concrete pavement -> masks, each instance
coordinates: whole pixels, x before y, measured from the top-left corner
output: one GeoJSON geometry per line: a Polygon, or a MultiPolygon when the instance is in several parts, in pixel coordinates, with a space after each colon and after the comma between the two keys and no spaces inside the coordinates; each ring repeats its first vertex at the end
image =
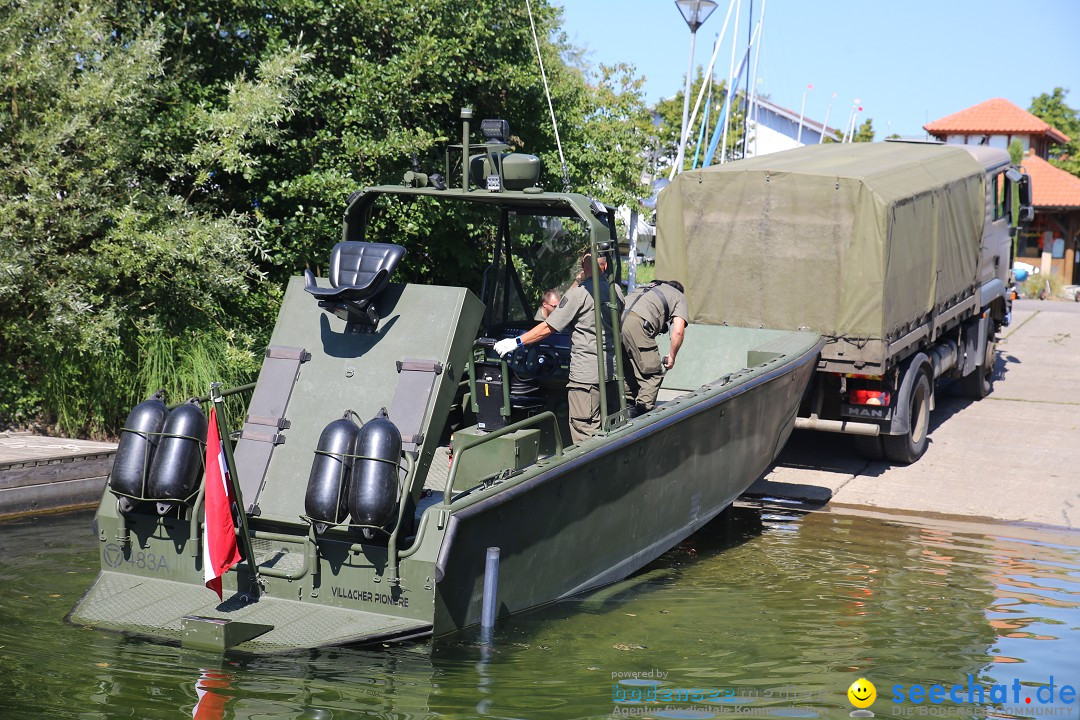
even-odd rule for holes
{"type": "Polygon", "coordinates": [[[864,507],[922,515],[964,517],[1035,523],[1080,530],[1080,303],[1017,301],[1012,324],[1000,335],[993,393],[979,402],[950,395],[946,387],[938,386],[936,410],[931,414],[930,446],[923,458],[908,467],[861,459],[848,436],[796,431],[773,469],[748,490],[747,495],[798,500],[833,507],[864,507]]]}

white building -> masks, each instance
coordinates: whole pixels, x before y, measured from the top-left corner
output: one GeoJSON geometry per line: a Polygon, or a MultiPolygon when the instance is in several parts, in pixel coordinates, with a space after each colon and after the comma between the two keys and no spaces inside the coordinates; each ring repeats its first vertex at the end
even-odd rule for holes
{"type": "Polygon", "coordinates": [[[800,117],[799,112],[785,108],[758,97],[755,101],[749,124],[750,134],[746,157],[752,157],[792,149],[801,145],[821,143],[822,135],[837,142],[841,141],[842,131],[824,125],[805,116],[801,118],[802,129],[801,138],[799,133],[800,117]]]}

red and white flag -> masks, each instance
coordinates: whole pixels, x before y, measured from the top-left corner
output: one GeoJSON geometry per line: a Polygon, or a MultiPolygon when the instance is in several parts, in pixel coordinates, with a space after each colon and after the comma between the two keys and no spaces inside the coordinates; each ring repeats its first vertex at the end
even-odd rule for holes
{"type": "Polygon", "coordinates": [[[216,407],[211,407],[205,461],[205,494],[204,501],[205,515],[203,545],[203,561],[205,585],[216,592],[222,600],[222,585],[221,576],[241,560],[237,544],[236,532],[231,511],[233,500],[228,481],[228,470],[216,421],[216,407]]]}

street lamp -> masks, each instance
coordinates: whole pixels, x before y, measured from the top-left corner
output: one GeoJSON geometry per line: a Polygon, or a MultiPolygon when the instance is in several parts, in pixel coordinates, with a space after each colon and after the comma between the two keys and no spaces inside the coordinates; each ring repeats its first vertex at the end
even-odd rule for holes
{"type": "Polygon", "coordinates": [[[685,86],[680,141],[680,150],[685,146],[688,132],[689,97],[691,90],[691,75],[693,67],[695,38],[697,30],[707,19],[717,7],[715,0],[675,0],[675,3],[691,31],[689,60],[685,86]]]}

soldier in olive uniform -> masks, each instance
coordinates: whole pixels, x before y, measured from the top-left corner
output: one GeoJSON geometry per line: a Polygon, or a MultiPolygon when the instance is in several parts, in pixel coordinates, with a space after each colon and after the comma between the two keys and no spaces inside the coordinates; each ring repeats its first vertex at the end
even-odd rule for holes
{"type": "MultiPolygon", "coordinates": [[[[569,329],[571,345],[570,375],[567,387],[572,442],[578,443],[600,431],[600,402],[601,380],[598,375],[597,348],[593,295],[591,256],[587,253],[582,259],[583,279],[563,296],[557,308],[548,315],[546,319],[519,337],[503,339],[494,345],[495,352],[501,356],[513,351],[516,347],[537,342],[554,333],[569,329]]],[[[602,313],[606,378],[614,378],[614,344],[609,312],[605,307],[602,313]]],[[[610,380],[603,383],[610,409],[617,405],[617,382],[610,380]]],[[[602,275],[596,283],[600,298],[607,298],[610,292],[606,281],[602,275]]]]}
{"type": "Polygon", "coordinates": [[[545,291],[542,297],[542,303],[535,314],[533,319],[537,321],[544,321],[547,317],[558,305],[561,300],[561,294],[558,289],[553,288],[545,291]]]}
{"type": "Polygon", "coordinates": [[[685,329],[689,321],[688,308],[681,283],[674,281],[658,281],[639,287],[627,297],[622,323],[622,344],[624,352],[624,366],[633,370],[626,373],[626,392],[627,406],[631,417],[653,409],[663,376],[663,369],[671,369],[683,341],[685,329]],[[670,326],[670,350],[668,355],[661,359],[655,337],[668,331],[670,326]]]}

